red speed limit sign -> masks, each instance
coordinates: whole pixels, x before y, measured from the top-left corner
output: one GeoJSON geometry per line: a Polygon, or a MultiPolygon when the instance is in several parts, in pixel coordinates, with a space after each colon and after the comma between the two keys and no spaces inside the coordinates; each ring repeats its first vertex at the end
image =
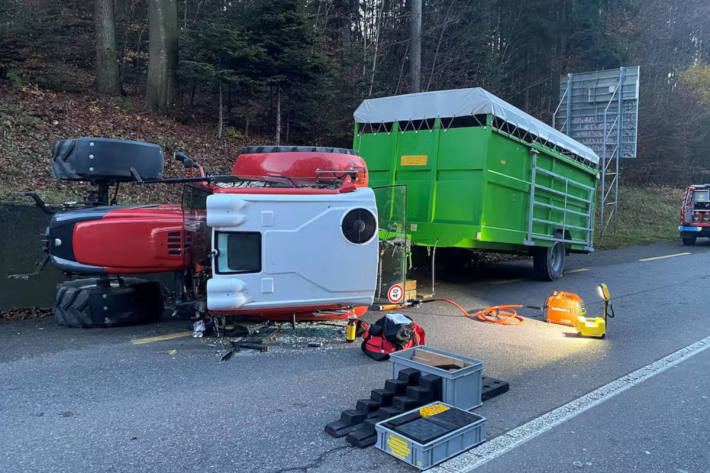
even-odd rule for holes
{"type": "Polygon", "coordinates": [[[403,299],[404,293],[403,289],[401,285],[394,285],[389,288],[388,293],[388,298],[390,302],[395,303],[399,302],[403,299]]]}

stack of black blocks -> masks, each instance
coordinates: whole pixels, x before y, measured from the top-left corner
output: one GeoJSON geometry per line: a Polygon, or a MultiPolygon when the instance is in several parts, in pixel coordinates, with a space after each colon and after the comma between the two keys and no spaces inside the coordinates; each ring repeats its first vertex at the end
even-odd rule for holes
{"type": "Polygon", "coordinates": [[[420,371],[413,368],[408,368],[399,371],[397,379],[387,379],[384,389],[378,389],[372,390],[370,399],[362,399],[357,401],[356,408],[343,411],[340,419],[326,425],[325,431],[333,437],[347,436],[346,439],[351,445],[362,448],[375,444],[377,438],[375,426],[379,422],[432,402],[442,400],[442,379],[438,376],[431,374],[422,375],[420,371]]]}

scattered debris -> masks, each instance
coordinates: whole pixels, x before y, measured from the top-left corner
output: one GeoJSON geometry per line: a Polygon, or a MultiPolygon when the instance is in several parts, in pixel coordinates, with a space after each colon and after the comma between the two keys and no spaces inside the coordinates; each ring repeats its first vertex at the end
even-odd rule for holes
{"type": "Polygon", "coordinates": [[[167,352],[167,354],[173,356],[177,354],[177,350],[176,349],[172,349],[167,352]]]}
{"type": "Polygon", "coordinates": [[[304,322],[296,323],[293,329],[291,323],[259,322],[232,322],[228,324],[215,318],[215,320],[205,319],[205,326],[213,329],[206,328],[202,333],[203,343],[218,348],[215,353],[220,361],[228,361],[235,353],[245,350],[254,350],[260,352],[268,352],[272,349],[296,349],[305,347],[316,348],[326,348],[332,345],[344,343],[343,336],[344,324],[319,322],[304,322]]]}
{"type": "Polygon", "coordinates": [[[29,307],[31,308],[12,308],[0,311],[0,323],[21,320],[35,319],[47,317],[52,314],[52,308],[29,307]]]}
{"type": "Polygon", "coordinates": [[[224,351],[218,351],[216,355],[220,356],[220,361],[226,361],[230,359],[236,352],[240,351],[240,347],[231,340],[227,338],[221,338],[222,345],[227,347],[224,351]]]}
{"type": "Polygon", "coordinates": [[[194,332],[193,333],[193,338],[202,338],[204,335],[206,330],[206,326],[205,322],[206,321],[201,319],[194,322],[192,328],[194,332]]]}
{"type": "Polygon", "coordinates": [[[230,350],[223,355],[221,356],[220,361],[226,361],[230,359],[237,350],[238,352],[238,347],[233,348],[235,349],[230,350]]]}

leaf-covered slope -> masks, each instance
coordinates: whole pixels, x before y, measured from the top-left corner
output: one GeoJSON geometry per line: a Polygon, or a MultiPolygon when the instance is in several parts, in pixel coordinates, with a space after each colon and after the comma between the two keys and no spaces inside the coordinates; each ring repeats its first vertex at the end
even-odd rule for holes
{"type": "MultiPolygon", "coordinates": [[[[53,179],[50,172],[51,150],[53,141],[84,136],[105,137],[145,141],[158,144],[163,147],[166,160],[165,177],[178,177],[183,175],[182,167],[171,159],[172,152],[182,150],[212,171],[229,171],[240,149],[250,143],[237,130],[229,129],[221,141],[216,135],[216,127],[210,123],[189,125],[145,112],[140,100],[133,98],[113,98],[99,95],[91,91],[81,94],[51,92],[35,88],[14,88],[8,80],[0,82],[0,200],[18,200],[16,192],[36,191],[49,201],[54,203],[81,198],[84,186],[74,183],[64,183],[53,179]]],[[[123,192],[124,199],[141,202],[169,198],[173,201],[178,193],[169,191],[166,186],[143,186],[123,192]]],[[[261,143],[265,140],[250,140],[261,143]]]]}

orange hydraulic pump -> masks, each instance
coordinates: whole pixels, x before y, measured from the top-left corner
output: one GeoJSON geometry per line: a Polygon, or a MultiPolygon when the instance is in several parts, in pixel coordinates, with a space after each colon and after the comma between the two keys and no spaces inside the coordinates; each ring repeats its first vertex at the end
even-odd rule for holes
{"type": "Polygon", "coordinates": [[[553,323],[570,326],[576,326],[579,316],[586,317],[586,309],[583,300],[577,295],[573,293],[558,291],[554,291],[547,299],[543,307],[543,319],[548,322],[553,323]]]}

